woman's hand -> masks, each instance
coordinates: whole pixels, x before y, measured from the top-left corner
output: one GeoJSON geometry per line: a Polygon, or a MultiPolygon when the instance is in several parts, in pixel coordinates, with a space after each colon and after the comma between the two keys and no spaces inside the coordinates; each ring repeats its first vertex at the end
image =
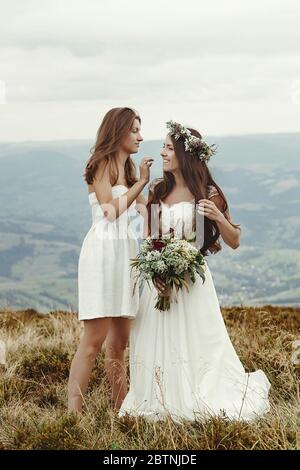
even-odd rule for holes
{"type": "Polygon", "coordinates": [[[150,178],[150,167],[151,167],[154,160],[152,157],[143,157],[142,159],[139,167],[140,171],[140,180],[145,182],[148,183],[150,178]]]}
{"type": "Polygon", "coordinates": [[[155,287],[161,296],[168,296],[170,293],[170,287],[167,287],[166,284],[161,278],[157,277],[158,278],[154,278],[153,281],[155,287]]]}
{"type": "Polygon", "coordinates": [[[219,222],[224,218],[224,214],[220,211],[214,202],[208,199],[200,199],[198,202],[197,206],[197,210],[198,214],[203,215],[210,219],[214,221],[219,222]]]}
{"type": "Polygon", "coordinates": [[[198,200],[197,209],[197,213],[207,217],[211,220],[216,221],[222,238],[227,245],[234,249],[238,248],[240,245],[240,230],[232,225],[232,222],[228,212],[227,213],[227,217],[221,212],[213,201],[205,199],[198,200]]]}

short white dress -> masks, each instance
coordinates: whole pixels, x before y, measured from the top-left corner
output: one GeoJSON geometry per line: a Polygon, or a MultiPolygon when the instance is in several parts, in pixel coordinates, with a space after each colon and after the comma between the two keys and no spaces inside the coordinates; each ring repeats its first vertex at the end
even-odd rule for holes
{"type": "MultiPolygon", "coordinates": [[[[134,280],[130,265],[130,259],[136,257],[138,252],[138,241],[134,232],[131,227],[132,217],[137,215],[135,208],[136,201],[113,222],[108,221],[98,201],[95,193],[89,193],[89,201],[92,211],[92,225],[84,239],[79,257],[78,270],[78,314],[79,320],[85,320],[106,317],[119,317],[134,318],[137,312],[139,303],[139,290],[133,291],[134,280]]],[[[129,190],[125,185],[114,185],[112,189],[113,198],[118,198],[129,190]]]]}

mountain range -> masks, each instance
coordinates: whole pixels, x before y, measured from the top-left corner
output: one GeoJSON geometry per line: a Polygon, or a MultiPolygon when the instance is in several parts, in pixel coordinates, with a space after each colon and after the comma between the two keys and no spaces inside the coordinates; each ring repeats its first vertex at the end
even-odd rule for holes
{"type": "MultiPolygon", "coordinates": [[[[86,187],[82,176],[92,142],[79,140],[69,141],[0,143],[0,308],[34,308],[42,312],[60,309],[77,310],[77,265],[81,243],[91,224],[91,216],[86,187]]],[[[235,223],[242,224],[241,244],[238,250],[232,250],[222,242],[223,250],[207,258],[214,280],[218,297],[222,305],[262,305],[266,304],[300,306],[300,214],[299,210],[300,198],[299,178],[300,174],[300,134],[263,134],[225,137],[211,136],[204,140],[218,145],[218,151],[209,164],[214,179],[222,188],[228,201],[231,216],[235,223]]],[[[151,178],[162,176],[162,160],[160,156],[162,141],[144,141],[141,150],[134,158],[137,164],[143,155],[151,155],[155,158],[151,178]]]]}

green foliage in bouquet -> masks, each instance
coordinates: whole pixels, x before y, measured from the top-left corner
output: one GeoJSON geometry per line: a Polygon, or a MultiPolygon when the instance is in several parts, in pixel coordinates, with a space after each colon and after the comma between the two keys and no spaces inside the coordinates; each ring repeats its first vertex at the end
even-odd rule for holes
{"type": "MultiPolygon", "coordinates": [[[[165,282],[166,288],[175,291],[175,301],[177,302],[177,292],[184,287],[189,291],[189,282],[195,283],[198,274],[205,283],[205,261],[203,256],[200,251],[186,240],[173,238],[172,236],[165,236],[159,239],[146,238],[142,244],[138,257],[131,260],[131,267],[136,271],[134,287],[134,292],[138,281],[142,282],[146,281],[149,286],[149,281],[153,281],[158,278],[165,282]]],[[[170,309],[171,299],[171,295],[163,295],[158,294],[156,301],[155,308],[161,311],[165,311],[170,309]]]]}

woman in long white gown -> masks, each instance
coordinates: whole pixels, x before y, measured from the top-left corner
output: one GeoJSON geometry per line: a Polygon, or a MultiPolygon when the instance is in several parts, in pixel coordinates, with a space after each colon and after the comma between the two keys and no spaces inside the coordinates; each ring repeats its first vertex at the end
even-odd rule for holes
{"type": "MultiPolygon", "coordinates": [[[[226,416],[232,419],[251,420],[270,410],[268,395],[270,383],[262,370],[246,373],[230,340],[224,321],[209,267],[205,259],[205,283],[199,276],[189,290],[183,289],[178,292],[177,303],[173,301],[169,311],[159,311],[154,308],[157,292],[167,294],[164,283],[159,278],[151,288],[145,283],[140,301],[140,306],[131,330],[130,341],[130,388],[120,409],[119,416],[127,414],[157,420],[170,416],[176,420],[186,419],[192,420],[214,415],[226,416]]],[[[197,210],[204,221],[204,242],[201,249],[202,254],[207,255],[209,251],[213,253],[220,249],[219,237],[234,249],[239,246],[240,228],[232,222],[224,194],[214,181],[206,164],[209,158],[209,147],[201,153],[185,151],[187,138],[184,127],[180,137],[175,138],[171,128],[162,151],[164,177],[150,188],[148,207],[159,202],[160,222],[160,235],[169,233],[171,227],[176,238],[190,238],[194,233],[197,210]]],[[[203,142],[201,136],[197,131],[190,129],[191,134],[203,142]]]]}

